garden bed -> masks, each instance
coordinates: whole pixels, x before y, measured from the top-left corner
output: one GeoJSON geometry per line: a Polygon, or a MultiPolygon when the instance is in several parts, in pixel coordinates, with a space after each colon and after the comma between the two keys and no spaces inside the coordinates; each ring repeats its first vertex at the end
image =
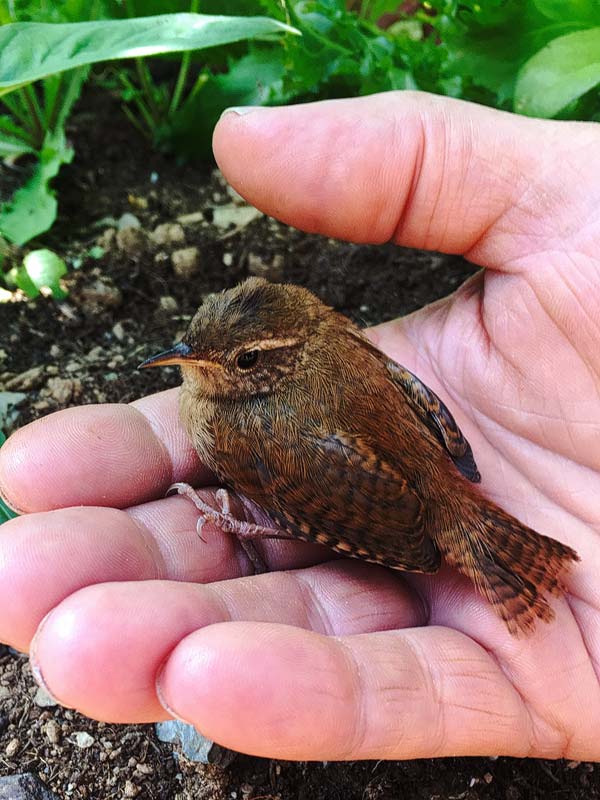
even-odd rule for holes
{"type": "MultiPolygon", "coordinates": [[[[372,324],[404,314],[453,291],[474,269],[460,258],[421,253],[390,246],[359,247],[297,232],[261,215],[249,220],[251,213],[229,189],[213,166],[202,168],[174,162],[147,147],[107,97],[86,96],[68,130],[76,149],[76,160],[61,172],[59,182],[60,213],[57,225],[41,244],[57,251],[69,264],[67,300],[18,298],[0,306],[0,388],[25,393],[12,427],[75,403],[125,402],[178,383],[177,370],[137,372],[140,360],[170,345],[180,335],[204,295],[232,285],[252,273],[303,284],[361,324],[372,324]]],[[[600,782],[592,764],[485,758],[342,764],[300,764],[240,757],[226,770],[175,759],[169,747],[157,741],[152,726],[119,726],[96,723],[72,711],[46,705],[47,698],[37,692],[25,658],[5,650],[0,653],[0,776],[21,772],[36,772],[60,798],[181,798],[269,798],[317,800],[396,798],[435,800],[535,800],[541,798],[600,799],[600,782]]],[[[12,187],[11,174],[0,174],[0,191],[12,187]]]]}

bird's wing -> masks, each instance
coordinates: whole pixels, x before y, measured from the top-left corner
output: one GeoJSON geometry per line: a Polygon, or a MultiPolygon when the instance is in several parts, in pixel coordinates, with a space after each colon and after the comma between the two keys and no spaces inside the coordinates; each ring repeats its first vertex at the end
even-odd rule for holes
{"type": "MultiPolygon", "coordinates": [[[[262,503],[279,524],[296,536],[325,544],[339,552],[404,570],[430,573],[438,570],[440,563],[439,551],[424,529],[424,509],[420,498],[395,467],[378,454],[372,446],[359,436],[323,431],[318,433],[305,432],[300,461],[290,452],[288,464],[280,457],[277,472],[260,459],[254,464],[261,486],[261,498],[256,501],[262,503]]],[[[242,489],[251,496],[252,487],[247,486],[242,489]]]]}
{"type": "Polygon", "coordinates": [[[470,444],[465,438],[449,410],[440,398],[416,376],[404,367],[391,360],[387,360],[386,367],[394,383],[400,387],[411,401],[414,408],[429,428],[438,438],[449,454],[452,460],[463,475],[473,483],[478,483],[481,479],[470,444]]]}

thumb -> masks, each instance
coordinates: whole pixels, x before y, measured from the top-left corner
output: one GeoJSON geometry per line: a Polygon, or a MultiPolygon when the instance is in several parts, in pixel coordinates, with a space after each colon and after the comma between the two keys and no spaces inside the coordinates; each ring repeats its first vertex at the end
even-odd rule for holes
{"type": "Polygon", "coordinates": [[[554,232],[560,233],[560,215],[574,219],[565,208],[564,181],[569,158],[591,135],[591,126],[578,123],[560,123],[530,119],[468,103],[418,92],[393,92],[355,99],[327,101],[287,107],[235,109],[225,113],[215,129],[213,146],[217,161],[227,179],[244,197],[270,215],[301,229],[358,242],[383,242],[391,239],[407,246],[464,254],[483,265],[502,269],[511,258],[523,256],[528,236],[533,247],[541,229],[531,222],[537,219],[541,227],[551,214],[554,232]]]}

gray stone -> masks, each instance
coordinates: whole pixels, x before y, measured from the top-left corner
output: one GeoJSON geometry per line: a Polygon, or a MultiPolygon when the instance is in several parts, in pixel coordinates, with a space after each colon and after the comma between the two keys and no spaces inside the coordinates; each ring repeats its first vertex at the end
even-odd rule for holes
{"type": "Polygon", "coordinates": [[[141,223],[139,219],[133,214],[129,212],[125,212],[119,219],[117,222],[117,226],[119,230],[123,230],[129,228],[141,228],[141,223]]]}
{"type": "Polygon", "coordinates": [[[58,800],[57,796],[52,792],[34,775],[30,773],[21,773],[0,778],[0,800],[58,800]]]}
{"type": "Polygon", "coordinates": [[[41,686],[37,688],[34,698],[34,702],[37,706],[42,707],[53,707],[57,706],[57,701],[41,686]]]}
{"type": "Polygon", "coordinates": [[[84,731],[78,731],[73,734],[74,738],[74,742],[76,746],[82,749],[86,749],[90,747],[94,744],[95,739],[88,732],[84,731]]]}
{"type": "Polygon", "coordinates": [[[206,764],[212,764],[222,767],[226,767],[233,761],[237,754],[233,751],[223,747],[205,737],[192,726],[176,719],[158,723],[155,727],[157,736],[160,741],[180,745],[183,755],[189,760],[206,764]]]}

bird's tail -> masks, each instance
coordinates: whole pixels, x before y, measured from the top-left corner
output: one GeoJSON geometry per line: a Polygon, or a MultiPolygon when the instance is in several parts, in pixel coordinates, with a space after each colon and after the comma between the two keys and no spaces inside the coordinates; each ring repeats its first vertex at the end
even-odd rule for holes
{"type": "MultiPolygon", "coordinates": [[[[449,521],[447,514],[452,509],[446,509],[445,522],[440,526],[442,533],[438,542],[447,562],[471,579],[479,591],[492,605],[513,635],[526,634],[532,631],[538,618],[546,622],[553,619],[554,613],[546,598],[548,594],[561,595],[564,591],[562,580],[571,565],[580,558],[573,549],[526,526],[491,502],[478,495],[464,500],[449,521]]],[[[438,505],[438,513],[444,507],[438,505]]]]}

